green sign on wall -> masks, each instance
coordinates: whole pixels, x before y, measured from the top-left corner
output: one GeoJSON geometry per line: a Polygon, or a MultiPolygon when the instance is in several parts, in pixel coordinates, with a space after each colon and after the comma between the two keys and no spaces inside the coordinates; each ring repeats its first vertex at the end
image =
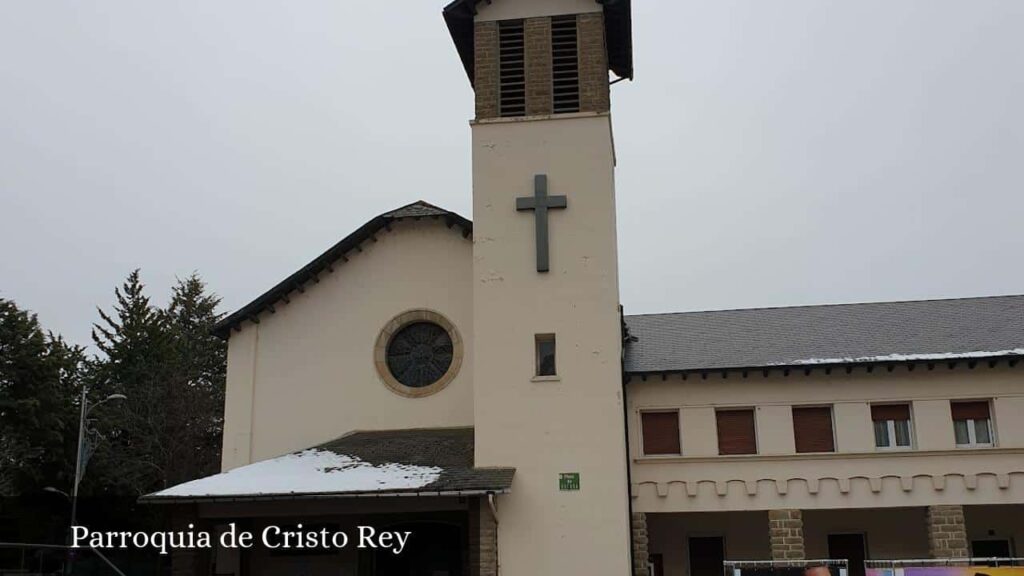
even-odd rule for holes
{"type": "Polygon", "coordinates": [[[578,491],[580,488],[580,474],[575,472],[570,473],[560,473],[559,478],[559,489],[562,491],[578,491]]]}

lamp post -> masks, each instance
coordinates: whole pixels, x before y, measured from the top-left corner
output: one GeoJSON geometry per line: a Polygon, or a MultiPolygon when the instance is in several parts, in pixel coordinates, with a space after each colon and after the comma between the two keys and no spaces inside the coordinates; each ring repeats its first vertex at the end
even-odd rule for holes
{"type": "Polygon", "coordinates": [[[70,502],[72,497],[64,491],[59,489],[52,486],[47,486],[43,488],[43,492],[48,492],[57,494],[62,496],[70,502]]]}
{"type": "MultiPolygon", "coordinates": [[[[77,522],[77,506],[80,482],[83,474],[83,457],[84,439],[87,419],[92,410],[104,403],[113,400],[123,400],[127,398],[124,394],[112,394],[96,403],[90,404],[88,400],[88,388],[83,385],[80,402],[81,408],[76,454],[75,474],[70,498],[71,508],[70,528],[72,531],[77,522]]],[[[66,493],[55,488],[48,487],[43,490],[60,493],[67,497],[66,493]]],[[[67,566],[67,573],[70,574],[73,555],[67,566]]]]}

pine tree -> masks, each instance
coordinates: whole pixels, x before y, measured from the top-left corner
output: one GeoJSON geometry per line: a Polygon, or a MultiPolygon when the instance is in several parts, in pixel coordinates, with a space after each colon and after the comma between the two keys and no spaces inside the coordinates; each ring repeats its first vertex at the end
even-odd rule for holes
{"type": "Polygon", "coordinates": [[[121,287],[115,290],[115,304],[111,313],[100,310],[101,324],[94,325],[93,338],[102,355],[93,363],[89,380],[97,398],[113,393],[126,394],[127,400],[112,406],[102,406],[108,413],[95,420],[97,450],[89,479],[94,492],[141,495],[215,472],[219,469],[225,378],[226,344],[209,333],[218,318],[219,298],[206,292],[206,286],[196,273],[180,281],[172,290],[170,302],[165,310],[155,307],[146,295],[137,269],[131,273],[121,287]]]}
{"type": "Polygon", "coordinates": [[[164,485],[176,439],[171,435],[169,405],[174,353],[166,315],[152,304],[145,294],[139,271],[135,269],[115,292],[115,304],[111,313],[99,309],[101,323],[94,324],[92,338],[102,354],[90,366],[88,381],[92,400],[112,394],[124,394],[128,399],[98,407],[94,414],[89,443],[96,448],[95,457],[89,460],[95,472],[85,476],[82,486],[91,488],[92,493],[144,494],[164,485]]]}
{"type": "Polygon", "coordinates": [[[77,431],[74,404],[84,358],[81,348],[69,346],[61,338],[43,332],[36,316],[20,309],[12,301],[0,299],[0,496],[10,496],[37,491],[48,485],[65,486],[71,483],[74,438],[77,431]]]}
{"type": "Polygon", "coordinates": [[[172,484],[215,473],[219,471],[224,399],[226,359],[226,343],[211,334],[212,328],[220,318],[217,310],[221,298],[206,292],[206,285],[194,272],[175,286],[167,310],[169,325],[174,346],[175,361],[172,397],[178,399],[176,419],[181,440],[175,463],[167,479],[172,484]]]}

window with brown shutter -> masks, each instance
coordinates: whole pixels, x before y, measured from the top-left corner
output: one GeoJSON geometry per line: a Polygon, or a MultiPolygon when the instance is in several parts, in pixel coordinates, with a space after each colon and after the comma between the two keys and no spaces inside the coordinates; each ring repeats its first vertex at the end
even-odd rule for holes
{"type": "Polygon", "coordinates": [[[796,450],[797,453],[835,452],[835,447],[832,420],[832,407],[793,407],[792,412],[796,450]]]}
{"type": "Polygon", "coordinates": [[[680,447],[679,416],[677,411],[669,412],[641,412],[643,451],[645,455],[677,455],[681,453],[680,447]]]}
{"type": "Polygon", "coordinates": [[[952,419],[956,420],[970,420],[986,419],[990,418],[989,402],[985,401],[972,401],[968,402],[951,402],[952,419]]]}
{"type": "Polygon", "coordinates": [[[910,409],[908,404],[895,404],[893,405],[875,405],[871,406],[872,421],[906,420],[910,420],[910,409]]]}
{"type": "Polygon", "coordinates": [[[951,410],[954,427],[954,433],[956,445],[962,447],[994,446],[994,443],[989,401],[969,401],[967,402],[951,402],[951,410]]]}
{"type": "Polygon", "coordinates": [[[876,448],[884,450],[891,449],[908,449],[912,447],[912,431],[910,423],[910,404],[887,404],[871,406],[871,414],[876,448]]]}
{"type": "Polygon", "coordinates": [[[740,409],[720,410],[716,412],[716,422],[718,438],[719,454],[726,455],[757,454],[754,409],[740,409]]]}

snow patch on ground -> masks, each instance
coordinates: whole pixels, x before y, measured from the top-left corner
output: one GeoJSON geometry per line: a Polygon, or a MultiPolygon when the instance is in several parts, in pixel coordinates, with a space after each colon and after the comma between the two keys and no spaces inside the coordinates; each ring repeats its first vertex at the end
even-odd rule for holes
{"type": "Polygon", "coordinates": [[[776,363],[772,365],[805,365],[880,362],[956,360],[978,358],[988,358],[1008,356],[1024,355],[1024,348],[1011,349],[995,351],[979,351],[909,354],[894,354],[875,356],[824,358],[812,358],[776,363]]]}
{"type": "Polygon", "coordinates": [[[219,474],[181,484],[156,493],[153,497],[202,497],[355,492],[365,492],[414,489],[426,486],[437,480],[442,472],[442,468],[389,463],[376,466],[354,457],[318,449],[309,449],[301,452],[255,463],[219,474]]]}

